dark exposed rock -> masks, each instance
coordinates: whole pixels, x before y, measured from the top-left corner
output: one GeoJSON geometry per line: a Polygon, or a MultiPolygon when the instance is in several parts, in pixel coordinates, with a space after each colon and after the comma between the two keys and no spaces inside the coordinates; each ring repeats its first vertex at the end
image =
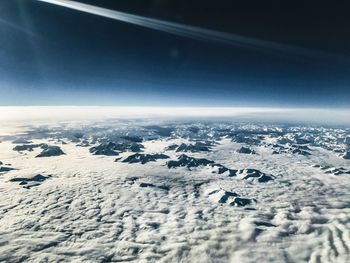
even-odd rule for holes
{"type": "Polygon", "coordinates": [[[224,193],[221,198],[220,198],[218,202],[221,203],[226,203],[226,201],[227,201],[229,197],[237,197],[238,195],[238,194],[226,191],[224,191],[224,193]]]}
{"type": "Polygon", "coordinates": [[[38,174],[33,177],[29,178],[13,178],[8,181],[13,182],[19,182],[19,186],[20,185],[24,187],[22,188],[29,189],[33,187],[38,186],[43,182],[51,177],[52,176],[44,176],[40,174],[38,174]]]}
{"type": "Polygon", "coordinates": [[[133,152],[138,152],[143,151],[141,150],[145,147],[143,145],[136,143],[134,143],[130,145],[129,149],[133,152]]]}
{"type": "Polygon", "coordinates": [[[258,226],[271,227],[275,227],[277,226],[269,222],[261,221],[255,221],[254,224],[258,226]]]}
{"type": "Polygon", "coordinates": [[[298,145],[295,144],[291,146],[296,149],[308,151],[312,151],[313,150],[306,145],[298,145]]]}
{"type": "Polygon", "coordinates": [[[201,142],[197,142],[194,144],[188,144],[182,143],[176,150],[176,152],[199,152],[206,151],[206,152],[210,151],[210,146],[209,146],[206,144],[201,142]]]}
{"type": "Polygon", "coordinates": [[[194,197],[197,198],[200,196],[200,189],[201,187],[209,182],[209,179],[208,181],[204,181],[198,182],[193,184],[193,189],[194,197]]]}
{"type": "Polygon", "coordinates": [[[140,183],[139,186],[142,187],[155,187],[155,185],[154,184],[146,183],[140,183]]]}
{"type": "Polygon", "coordinates": [[[129,141],[137,143],[140,143],[144,140],[140,137],[134,136],[122,136],[121,138],[126,140],[129,141]]]}
{"type": "Polygon", "coordinates": [[[344,159],[348,159],[346,160],[350,159],[350,151],[347,151],[347,153],[346,151],[342,157],[344,159]]]}
{"type": "Polygon", "coordinates": [[[89,147],[90,145],[89,141],[85,140],[82,140],[81,142],[76,145],[76,146],[81,147],[89,147]]]}
{"type": "Polygon", "coordinates": [[[44,148],[42,152],[38,155],[35,157],[50,157],[63,155],[65,154],[61,149],[59,146],[49,146],[45,148],[44,148]]]}
{"type": "Polygon", "coordinates": [[[47,176],[44,176],[40,174],[38,174],[30,178],[13,178],[8,181],[13,182],[42,182],[48,179],[49,178],[51,177],[47,176]]]}
{"type": "Polygon", "coordinates": [[[39,147],[43,149],[47,148],[49,146],[46,144],[25,144],[21,145],[18,145],[13,148],[14,151],[22,152],[23,151],[33,151],[34,148],[39,148],[39,147]]]}
{"type": "Polygon", "coordinates": [[[200,131],[200,128],[193,126],[192,127],[188,127],[188,130],[191,132],[196,134],[197,133],[200,131]]]}
{"type": "Polygon", "coordinates": [[[22,184],[20,182],[20,185],[24,185],[23,188],[28,189],[29,189],[33,187],[41,185],[40,183],[36,183],[26,184],[28,183],[22,184]]]}
{"type": "Polygon", "coordinates": [[[150,183],[143,183],[143,182],[139,184],[139,186],[145,188],[149,187],[154,188],[158,188],[162,190],[169,191],[170,189],[170,187],[168,186],[162,185],[158,186],[150,183]]]}
{"type": "Polygon", "coordinates": [[[311,153],[307,151],[299,149],[293,149],[291,152],[294,154],[298,154],[300,155],[307,156],[311,155],[311,153]]]}
{"type": "Polygon", "coordinates": [[[338,176],[339,175],[350,175],[350,170],[346,169],[342,167],[338,168],[327,165],[324,166],[320,165],[312,165],[312,167],[318,168],[323,171],[324,171],[324,173],[338,176]]]}
{"type": "Polygon", "coordinates": [[[248,179],[253,178],[253,180],[256,179],[257,181],[262,183],[270,181],[275,179],[274,176],[270,175],[268,175],[258,170],[249,168],[247,169],[241,169],[237,171],[236,175],[241,179],[247,180],[248,179]]]}
{"type": "Polygon", "coordinates": [[[81,139],[77,138],[73,136],[68,139],[73,143],[79,143],[81,139]]]}
{"type": "Polygon", "coordinates": [[[84,134],[80,132],[77,132],[73,134],[73,138],[74,137],[78,139],[82,139],[84,135],[84,134]]]}
{"type": "Polygon", "coordinates": [[[250,205],[257,202],[256,201],[255,199],[242,198],[238,193],[226,191],[222,189],[218,189],[213,191],[208,194],[208,197],[215,202],[222,204],[228,204],[232,206],[243,206],[250,205]]]}
{"type": "Polygon", "coordinates": [[[258,178],[258,182],[263,182],[261,183],[267,182],[271,180],[274,180],[274,177],[264,174],[262,175],[258,178]]]}
{"type": "Polygon", "coordinates": [[[118,143],[110,142],[108,143],[104,143],[97,146],[95,146],[89,149],[90,153],[97,155],[116,156],[120,154],[118,153],[129,151],[136,152],[140,152],[145,147],[141,144],[137,143],[118,143]]]}
{"type": "Polygon", "coordinates": [[[348,136],[344,139],[344,143],[348,146],[350,146],[350,136],[348,136]]]}
{"type": "Polygon", "coordinates": [[[249,134],[243,133],[236,133],[234,134],[230,134],[231,138],[232,136],[232,141],[238,143],[242,143],[250,145],[259,145],[261,142],[261,137],[260,137],[256,135],[249,134]]]}
{"type": "Polygon", "coordinates": [[[253,203],[253,200],[252,199],[237,197],[235,198],[234,198],[233,202],[230,203],[230,205],[235,206],[244,206],[249,205],[253,203]]]}
{"type": "Polygon", "coordinates": [[[209,198],[210,198],[214,201],[220,203],[225,203],[230,199],[234,200],[233,199],[234,197],[238,197],[239,196],[237,193],[233,192],[226,191],[222,189],[219,189],[212,191],[208,194],[209,198]]]}
{"type": "Polygon", "coordinates": [[[141,154],[137,153],[129,156],[121,162],[132,163],[138,163],[145,164],[149,162],[153,162],[158,160],[159,159],[167,159],[170,157],[164,154],[141,154]]]}
{"type": "Polygon", "coordinates": [[[164,127],[156,125],[147,125],[149,126],[144,126],[145,128],[153,131],[158,134],[158,135],[163,137],[167,137],[171,136],[171,135],[174,130],[173,128],[168,127],[164,127]]]}
{"type": "Polygon", "coordinates": [[[213,164],[215,162],[204,158],[197,159],[197,158],[186,156],[188,155],[183,154],[177,158],[179,159],[177,160],[172,160],[167,162],[168,169],[169,168],[186,167],[190,169],[191,168],[197,167],[200,166],[205,166],[209,164],[213,164]]]}
{"type": "Polygon", "coordinates": [[[14,144],[30,144],[33,142],[23,138],[19,138],[11,142],[14,144]]]}
{"type": "Polygon", "coordinates": [[[173,144],[168,146],[164,149],[166,150],[170,150],[168,151],[173,150],[174,150],[178,148],[180,146],[177,144],[173,144]]]}
{"type": "Polygon", "coordinates": [[[120,154],[116,151],[115,150],[115,143],[109,142],[111,143],[106,144],[102,144],[91,148],[89,149],[90,153],[92,153],[95,155],[101,155],[112,156],[116,156],[120,154]]]}
{"type": "Polygon", "coordinates": [[[2,162],[0,165],[0,173],[4,173],[8,172],[12,170],[14,170],[14,168],[5,166],[2,166],[2,162]]]}
{"type": "Polygon", "coordinates": [[[274,149],[272,153],[273,154],[277,154],[288,153],[297,154],[305,156],[308,156],[312,154],[308,151],[312,151],[311,150],[308,146],[302,145],[294,145],[296,144],[289,146],[287,145],[286,147],[281,145],[275,144],[276,145],[272,145],[273,149],[274,149]]]}
{"type": "Polygon", "coordinates": [[[14,151],[22,152],[23,151],[33,151],[34,148],[39,148],[39,147],[44,150],[38,155],[35,157],[45,157],[58,156],[64,154],[64,152],[57,146],[50,146],[46,144],[25,144],[21,145],[18,145],[13,148],[14,151]]]}
{"type": "Polygon", "coordinates": [[[312,142],[308,139],[302,138],[295,138],[296,143],[299,144],[308,144],[312,142]]]}
{"type": "Polygon", "coordinates": [[[273,144],[272,146],[273,150],[272,154],[278,154],[285,153],[289,152],[286,150],[288,149],[284,147],[284,146],[276,144],[273,144]]]}
{"type": "Polygon", "coordinates": [[[135,182],[140,178],[136,176],[131,176],[133,177],[128,177],[125,179],[125,183],[132,185],[136,183],[135,182]]]}
{"type": "Polygon", "coordinates": [[[237,151],[238,153],[245,154],[255,154],[257,153],[253,150],[247,147],[242,147],[238,150],[237,151]]]}
{"type": "Polygon", "coordinates": [[[228,168],[220,164],[215,164],[215,163],[213,164],[208,164],[211,166],[215,169],[218,169],[215,171],[214,169],[213,173],[224,174],[222,173],[228,172],[229,177],[236,176],[237,170],[231,169],[228,168]]]}
{"type": "Polygon", "coordinates": [[[283,137],[279,137],[277,140],[278,143],[281,144],[285,145],[288,144],[292,144],[294,141],[288,138],[283,137]]]}
{"type": "Polygon", "coordinates": [[[348,170],[344,168],[340,167],[341,168],[332,168],[326,171],[325,173],[329,174],[338,175],[350,174],[350,170],[348,170]]]}
{"type": "Polygon", "coordinates": [[[213,168],[212,173],[222,174],[226,172],[227,172],[229,177],[237,175],[236,174],[237,170],[231,169],[228,168],[220,164],[215,163],[214,161],[203,158],[196,158],[188,156],[184,154],[178,157],[178,160],[172,160],[167,162],[168,169],[169,168],[186,167],[189,169],[196,167],[203,166],[209,166],[213,168]]]}

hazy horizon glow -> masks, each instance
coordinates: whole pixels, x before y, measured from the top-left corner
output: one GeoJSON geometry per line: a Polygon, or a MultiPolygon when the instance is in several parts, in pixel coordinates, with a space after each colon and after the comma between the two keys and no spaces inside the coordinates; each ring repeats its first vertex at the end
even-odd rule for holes
{"type": "Polygon", "coordinates": [[[304,123],[328,125],[328,124],[345,125],[350,125],[350,110],[342,109],[293,108],[243,107],[122,107],[100,106],[21,106],[17,107],[9,106],[2,106],[0,109],[0,121],[5,124],[15,123],[23,125],[31,123],[39,124],[43,123],[71,121],[101,121],[111,119],[135,119],[142,118],[171,120],[179,118],[197,119],[199,120],[215,118],[224,120],[245,121],[259,121],[289,123],[304,123]]]}

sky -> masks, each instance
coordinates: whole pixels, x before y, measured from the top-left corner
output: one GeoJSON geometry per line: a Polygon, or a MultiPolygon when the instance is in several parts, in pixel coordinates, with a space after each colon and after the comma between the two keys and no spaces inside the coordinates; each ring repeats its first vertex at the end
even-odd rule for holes
{"type": "Polygon", "coordinates": [[[250,1],[141,0],[104,0],[96,1],[80,0],[81,3],[121,12],[122,16],[137,15],[138,22],[116,20],[36,0],[1,0],[0,8],[0,105],[82,105],[137,106],[269,107],[349,108],[350,104],[350,15],[350,6],[344,1],[250,1]],[[168,22],[176,23],[182,26],[169,29],[168,22]],[[146,18],[158,19],[153,24],[146,18]],[[236,42],[243,36],[243,42],[236,42]],[[220,40],[224,34],[225,41],[220,40]]]}

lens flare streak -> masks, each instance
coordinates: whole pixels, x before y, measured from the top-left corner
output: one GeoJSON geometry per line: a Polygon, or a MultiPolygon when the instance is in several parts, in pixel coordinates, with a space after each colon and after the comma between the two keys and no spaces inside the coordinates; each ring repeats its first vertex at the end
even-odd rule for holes
{"type": "Polygon", "coordinates": [[[234,34],[222,32],[178,23],[151,18],[130,14],[123,12],[108,9],[69,0],[37,0],[39,1],[61,6],[80,11],[132,24],[155,30],[172,34],[197,40],[224,44],[244,48],[260,50],[260,51],[285,55],[291,54],[298,55],[305,58],[312,58],[333,59],[335,58],[323,52],[274,42],[247,37],[234,34]]]}

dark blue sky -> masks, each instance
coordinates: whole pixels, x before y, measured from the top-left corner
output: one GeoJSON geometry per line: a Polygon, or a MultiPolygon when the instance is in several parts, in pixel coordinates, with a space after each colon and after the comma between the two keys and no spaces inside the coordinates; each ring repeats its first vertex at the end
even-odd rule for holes
{"type": "Polygon", "coordinates": [[[350,107],[350,55],[349,8],[344,1],[307,1],[285,1],[246,1],[231,3],[234,1],[125,1],[80,1],[120,11],[152,17],[290,45],[309,49],[311,54],[324,52],[327,56],[301,56],[297,54],[274,52],[193,40],[132,25],[32,0],[2,0],[0,6],[0,105],[99,105],[224,106],[272,106],[295,107],[350,107]]]}

